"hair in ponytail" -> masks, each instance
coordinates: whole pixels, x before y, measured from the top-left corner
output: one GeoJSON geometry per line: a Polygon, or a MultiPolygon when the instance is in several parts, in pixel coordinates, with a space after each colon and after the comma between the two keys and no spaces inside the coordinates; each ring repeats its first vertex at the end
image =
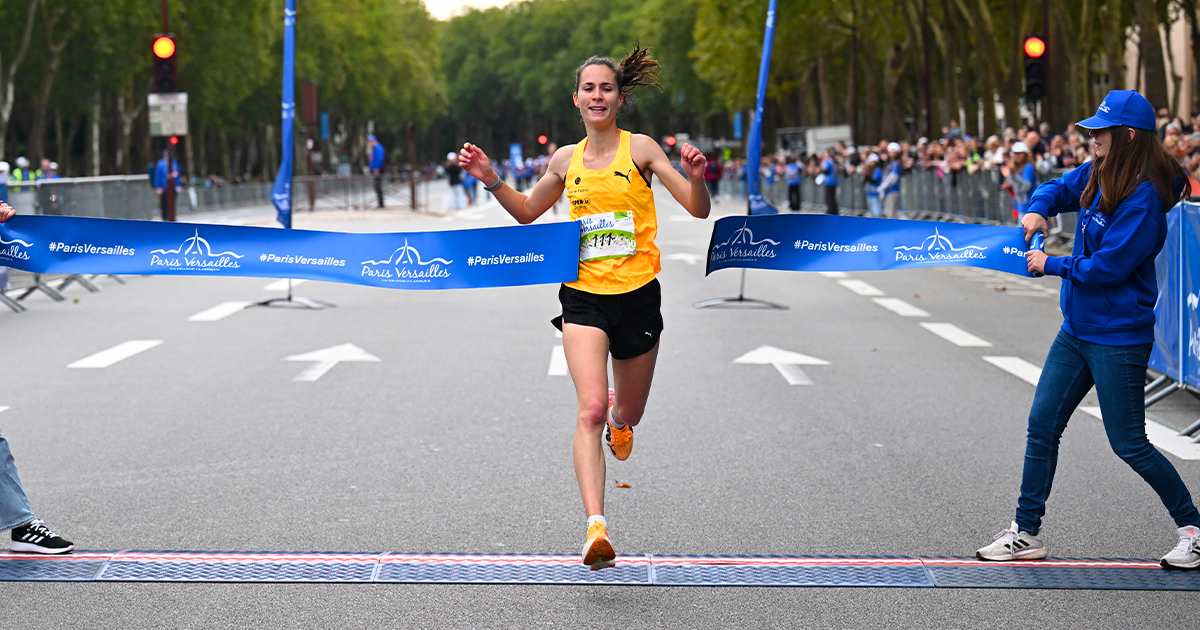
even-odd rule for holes
{"type": "Polygon", "coordinates": [[[649,49],[642,48],[638,42],[632,52],[619,62],[610,57],[593,56],[587,59],[576,71],[575,90],[578,91],[582,72],[586,68],[593,65],[603,65],[611,69],[614,73],[620,94],[626,98],[626,103],[630,102],[629,95],[637,86],[653,86],[662,89],[658,81],[658,70],[662,66],[651,57],[649,49]]]}

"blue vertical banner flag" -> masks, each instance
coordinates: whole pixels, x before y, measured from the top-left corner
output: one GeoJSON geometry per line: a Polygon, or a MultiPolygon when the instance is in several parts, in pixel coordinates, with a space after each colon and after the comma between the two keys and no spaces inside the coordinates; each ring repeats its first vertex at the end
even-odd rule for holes
{"type": "Polygon", "coordinates": [[[759,172],[761,160],[762,134],[762,123],[764,104],[772,52],[776,10],[776,0],[770,0],[766,23],[755,110],[747,143],[746,178],[748,189],[749,213],[753,215],[763,215],[778,214],[777,210],[764,199],[759,188],[759,172]]]}
{"type": "Polygon", "coordinates": [[[277,220],[286,228],[292,228],[292,218],[291,214],[293,195],[292,183],[294,164],[294,124],[295,110],[294,87],[295,37],[296,4],[294,0],[286,0],[284,27],[283,71],[282,88],[282,123],[281,128],[282,146],[280,167],[272,191],[272,201],[277,213],[277,220]]]}

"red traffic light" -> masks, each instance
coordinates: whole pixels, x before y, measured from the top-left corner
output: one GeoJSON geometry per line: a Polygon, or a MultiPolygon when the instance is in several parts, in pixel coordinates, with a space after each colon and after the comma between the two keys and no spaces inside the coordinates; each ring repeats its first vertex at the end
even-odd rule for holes
{"type": "Polygon", "coordinates": [[[1031,58],[1039,58],[1045,53],[1046,45],[1044,41],[1037,37],[1028,37],[1024,43],[1024,51],[1027,56],[1031,58]]]}
{"type": "Polygon", "coordinates": [[[675,136],[667,136],[665,140],[665,144],[670,147],[674,147],[677,141],[675,136]]]}
{"type": "Polygon", "coordinates": [[[155,39],[152,47],[154,55],[161,59],[168,59],[174,55],[176,48],[175,43],[172,38],[165,36],[160,36],[155,39]]]}
{"type": "Polygon", "coordinates": [[[537,139],[539,145],[546,145],[548,141],[548,137],[545,135],[539,135],[537,139]]]}
{"type": "Polygon", "coordinates": [[[177,145],[178,143],[178,137],[176,136],[171,136],[169,140],[170,144],[173,145],[177,145]]]}

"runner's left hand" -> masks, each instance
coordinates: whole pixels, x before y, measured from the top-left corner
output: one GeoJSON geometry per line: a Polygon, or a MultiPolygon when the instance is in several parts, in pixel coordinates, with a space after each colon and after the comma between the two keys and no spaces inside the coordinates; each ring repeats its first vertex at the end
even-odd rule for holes
{"type": "Polygon", "coordinates": [[[684,144],[680,151],[681,160],[681,164],[685,173],[690,180],[694,181],[698,178],[702,179],[706,162],[706,158],[700,150],[689,144],[684,144]]]}
{"type": "Polygon", "coordinates": [[[0,202],[0,222],[4,222],[6,221],[16,214],[14,209],[5,202],[0,202]]]}
{"type": "Polygon", "coordinates": [[[1042,251],[1034,249],[1026,252],[1027,266],[1028,270],[1031,274],[1036,273],[1045,273],[1045,263],[1048,256],[1042,251]]]}

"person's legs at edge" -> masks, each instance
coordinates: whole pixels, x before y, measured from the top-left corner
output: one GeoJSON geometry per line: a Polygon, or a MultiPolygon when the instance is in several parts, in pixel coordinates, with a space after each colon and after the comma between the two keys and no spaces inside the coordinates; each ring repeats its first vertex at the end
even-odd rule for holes
{"type": "Polygon", "coordinates": [[[17,471],[15,462],[6,439],[0,433],[0,532],[16,528],[33,520],[34,516],[31,510],[17,471]]]}
{"type": "Polygon", "coordinates": [[[607,539],[604,504],[605,462],[601,444],[601,438],[608,412],[608,374],[607,367],[609,344],[608,335],[600,328],[564,323],[562,327],[564,347],[568,368],[577,392],[578,415],[573,445],[573,461],[584,507],[588,520],[588,538],[584,548],[584,563],[596,569],[612,566],[615,553],[607,539]]]}
{"type": "Polygon", "coordinates": [[[1156,492],[1178,527],[1200,525],[1200,515],[1184,482],[1171,462],[1151,445],[1146,435],[1145,424],[1144,384],[1148,360],[1153,344],[1139,346],[1111,347],[1080,342],[1095,376],[1097,393],[1105,430],[1113,451],[1147,482],[1156,492]]]}
{"type": "Polygon", "coordinates": [[[0,434],[0,532],[11,530],[9,548],[14,551],[47,554],[65,554],[74,550],[74,544],[56,534],[33,515],[17,471],[15,462],[6,439],[0,434]]]}
{"type": "Polygon", "coordinates": [[[1018,529],[1036,536],[1039,532],[1047,498],[1051,491],[1057,463],[1060,439],[1072,414],[1093,385],[1093,378],[1084,357],[1080,353],[1079,340],[1060,330],[1049,352],[1036,389],[1028,420],[1027,442],[1020,493],[1015,519],[1018,529]]]}

